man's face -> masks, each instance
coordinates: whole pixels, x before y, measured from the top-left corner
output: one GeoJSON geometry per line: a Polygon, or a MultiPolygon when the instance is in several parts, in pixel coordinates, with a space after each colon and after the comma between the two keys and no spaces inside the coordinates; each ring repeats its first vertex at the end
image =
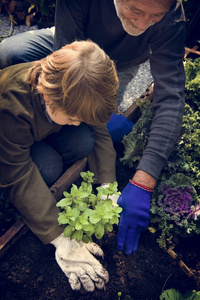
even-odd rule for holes
{"type": "Polygon", "coordinates": [[[152,25],[160,21],[169,10],[171,5],[171,1],[165,1],[161,4],[157,4],[157,0],[114,0],[116,11],[119,18],[125,31],[129,34],[133,36],[137,36],[141,34],[145,31],[152,25]]]}

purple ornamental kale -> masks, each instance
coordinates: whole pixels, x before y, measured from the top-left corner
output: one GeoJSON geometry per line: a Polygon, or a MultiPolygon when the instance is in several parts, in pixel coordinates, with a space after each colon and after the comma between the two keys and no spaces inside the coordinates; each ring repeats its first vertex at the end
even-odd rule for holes
{"type": "Polygon", "coordinates": [[[165,212],[179,219],[180,221],[183,217],[188,218],[194,210],[191,208],[192,202],[192,197],[193,191],[191,187],[183,187],[185,188],[177,187],[171,188],[166,185],[162,185],[162,192],[163,196],[160,201],[159,205],[162,206],[165,212]]]}

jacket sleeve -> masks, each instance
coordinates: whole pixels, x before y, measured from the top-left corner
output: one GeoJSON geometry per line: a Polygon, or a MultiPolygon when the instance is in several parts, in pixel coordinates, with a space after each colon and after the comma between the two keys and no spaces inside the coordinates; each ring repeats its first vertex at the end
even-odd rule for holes
{"type": "Polygon", "coordinates": [[[0,111],[0,154],[0,187],[5,188],[8,192],[9,199],[21,214],[26,224],[41,241],[48,244],[64,230],[59,226],[57,221],[59,210],[56,206],[56,201],[48,187],[43,180],[38,169],[30,157],[30,147],[33,142],[33,137],[31,133],[31,127],[25,119],[25,116],[19,115],[17,111],[15,115],[10,114],[8,110],[0,111]]]}
{"type": "Polygon", "coordinates": [[[116,179],[116,153],[113,146],[112,140],[106,126],[103,127],[91,126],[94,131],[95,135],[94,147],[92,152],[89,154],[88,159],[88,166],[90,171],[94,173],[96,181],[94,182],[99,184],[103,183],[107,183],[114,182],[116,179]]]}
{"type": "Polygon", "coordinates": [[[171,152],[178,137],[181,126],[185,100],[184,99],[185,77],[183,64],[184,48],[184,43],[185,23],[181,21],[176,23],[170,28],[165,24],[166,28],[161,37],[153,42],[151,45],[150,65],[152,74],[154,79],[154,94],[152,107],[153,107],[154,114],[147,146],[137,168],[145,171],[150,174],[157,180],[161,171],[171,152]]]}

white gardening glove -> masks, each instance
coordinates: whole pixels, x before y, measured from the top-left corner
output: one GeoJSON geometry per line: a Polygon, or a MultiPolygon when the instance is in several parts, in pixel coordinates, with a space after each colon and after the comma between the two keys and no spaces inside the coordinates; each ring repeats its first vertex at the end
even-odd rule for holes
{"type": "MultiPolygon", "coordinates": [[[[117,204],[117,203],[119,196],[120,195],[110,195],[109,197],[112,201],[113,203],[117,204]]],[[[108,183],[105,183],[101,184],[101,187],[106,188],[110,187],[109,186],[109,184],[108,183]]],[[[106,196],[104,195],[101,196],[102,199],[106,199],[106,196]]]]}
{"type": "Polygon", "coordinates": [[[103,257],[103,251],[98,245],[94,243],[90,243],[86,244],[82,242],[78,242],[75,240],[70,240],[70,238],[64,237],[63,233],[51,242],[56,248],[55,256],[58,264],[62,270],[68,278],[70,285],[73,290],[80,290],[82,285],[86,291],[91,292],[95,290],[95,287],[99,289],[105,289],[105,285],[109,279],[109,275],[105,268],[101,264],[92,254],[103,257]]]}

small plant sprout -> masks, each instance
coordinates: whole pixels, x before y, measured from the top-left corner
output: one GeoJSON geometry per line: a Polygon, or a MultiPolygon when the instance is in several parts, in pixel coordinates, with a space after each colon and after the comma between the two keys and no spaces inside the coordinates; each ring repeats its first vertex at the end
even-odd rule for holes
{"type": "Polygon", "coordinates": [[[120,292],[118,292],[118,300],[122,299],[121,298],[122,293],[120,292]]]}
{"type": "Polygon", "coordinates": [[[94,174],[89,171],[85,172],[81,172],[80,174],[83,179],[81,183],[80,188],[73,184],[69,194],[66,190],[63,194],[64,194],[65,198],[61,199],[56,205],[61,208],[58,219],[59,225],[66,225],[64,232],[64,237],[70,237],[70,239],[75,239],[78,241],[82,241],[86,243],[91,242],[94,235],[97,239],[101,239],[106,231],[111,232],[113,231],[113,225],[118,224],[120,215],[119,215],[122,210],[122,208],[112,202],[109,196],[121,194],[117,189],[118,185],[117,182],[109,183],[109,187],[105,188],[101,187],[97,187],[97,191],[96,195],[93,191],[93,186],[92,186],[94,174]]]}

